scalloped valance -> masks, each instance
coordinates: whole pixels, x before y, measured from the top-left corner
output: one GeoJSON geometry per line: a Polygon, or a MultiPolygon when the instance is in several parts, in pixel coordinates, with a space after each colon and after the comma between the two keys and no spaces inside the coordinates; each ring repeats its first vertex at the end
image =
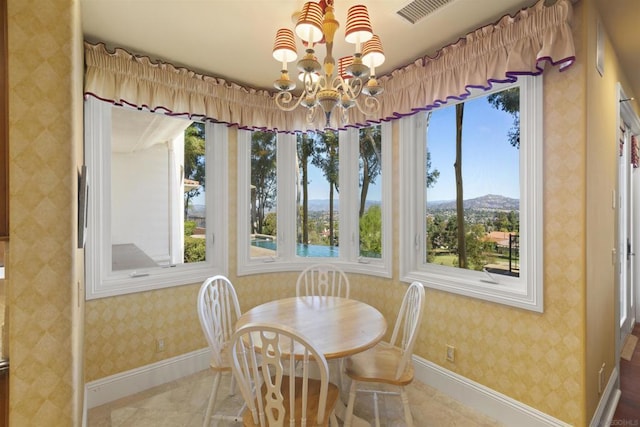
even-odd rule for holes
{"type": "MultiPolygon", "coordinates": [[[[537,75],[543,72],[546,63],[564,70],[575,61],[575,50],[571,30],[572,8],[570,0],[558,0],[553,6],[545,6],[545,1],[541,0],[533,6],[522,10],[513,16],[507,15],[494,24],[477,29],[455,43],[443,48],[433,57],[425,57],[378,79],[386,89],[380,97],[382,107],[378,117],[366,117],[354,109],[350,110],[350,126],[362,126],[368,123],[392,120],[436,107],[452,99],[462,99],[469,95],[469,88],[490,88],[495,82],[514,82],[519,75],[537,75]]],[[[246,128],[268,129],[283,132],[309,130],[304,107],[288,112],[278,110],[271,92],[244,87],[215,77],[203,75],[165,63],[152,61],[149,57],[133,55],[121,48],[109,52],[104,44],[91,44],[85,41],[85,94],[116,103],[148,108],[152,111],[164,111],[169,114],[205,118],[246,128]]]]}

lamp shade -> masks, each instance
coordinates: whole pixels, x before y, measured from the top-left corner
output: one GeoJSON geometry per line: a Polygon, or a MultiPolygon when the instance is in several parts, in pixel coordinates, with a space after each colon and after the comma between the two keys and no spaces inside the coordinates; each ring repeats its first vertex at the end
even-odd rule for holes
{"type": "Polygon", "coordinates": [[[297,60],[297,51],[293,31],[289,29],[283,28],[277,31],[274,44],[273,52],[273,56],[277,61],[285,63],[291,62],[297,60]]]}
{"type": "Polygon", "coordinates": [[[345,40],[349,43],[362,43],[370,39],[373,35],[373,33],[367,9],[365,5],[354,5],[348,9],[346,28],[345,31],[345,40]]]}
{"type": "Polygon", "coordinates": [[[383,64],[385,60],[385,58],[380,39],[378,35],[374,35],[371,39],[365,42],[362,49],[362,62],[371,68],[377,67],[383,64]]]}
{"type": "Polygon", "coordinates": [[[323,37],[322,27],[323,13],[320,4],[315,2],[306,2],[304,5],[296,23],[295,32],[303,41],[310,43],[315,43],[320,41],[323,37]]]}
{"type": "Polygon", "coordinates": [[[339,58],[338,63],[338,71],[340,76],[345,80],[351,78],[352,76],[351,74],[347,72],[347,67],[352,64],[354,59],[353,56],[347,56],[339,58]]]}

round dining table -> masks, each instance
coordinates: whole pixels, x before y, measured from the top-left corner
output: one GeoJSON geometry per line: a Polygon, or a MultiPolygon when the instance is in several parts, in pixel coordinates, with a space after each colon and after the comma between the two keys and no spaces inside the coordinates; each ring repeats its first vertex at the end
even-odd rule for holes
{"type": "Polygon", "coordinates": [[[245,312],[238,320],[236,324],[237,329],[249,323],[260,322],[265,322],[285,325],[297,330],[318,347],[327,360],[341,358],[364,351],[372,347],[382,339],[387,329],[387,323],[382,314],[375,308],[363,302],[357,300],[330,296],[303,296],[274,300],[257,306],[245,312]]]}
{"type": "MultiPolygon", "coordinates": [[[[264,322],[285,325],[297,330],[313,343],[324,355],[327,360],[338,359],[364,351],[374,346],[382,340],[388,326],[383,315],[375,308],[361,301],[339,297],[325,296],[302,296],[275,300],[256,306],[242,314],[236,323],[236,329],[249,323],[264,322]]],[[[340,398],[335,406],[336,416],[344,421],[346,406],[340,398]]],[[[353,427],[369,427],[370,423],[354,415],[352,422],[353,427]]],[[[331,375],[338,384],[342,384],[342,373],[331,369],[331,375]]]]}

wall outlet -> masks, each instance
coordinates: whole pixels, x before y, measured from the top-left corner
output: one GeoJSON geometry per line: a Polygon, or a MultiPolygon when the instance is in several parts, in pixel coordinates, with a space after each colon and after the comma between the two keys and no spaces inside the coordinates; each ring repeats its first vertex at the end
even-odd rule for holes
{"type": "Polygon", "coordinates": [[[156,340],[156,352],[163,352],[165,349],[165,343],[164,338],[159,338],[157,339],[156,340]]]}
{"type": "Polygon", "coordinates": [[[451,345],[447,344],[446,347],[446,360],[450,362],[454,362],[455,360],[455,347],[451,345]]]}

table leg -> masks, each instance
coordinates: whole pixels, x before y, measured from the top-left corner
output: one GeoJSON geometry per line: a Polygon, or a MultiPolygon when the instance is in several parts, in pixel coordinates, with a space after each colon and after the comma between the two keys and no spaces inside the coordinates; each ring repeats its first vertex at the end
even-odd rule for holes
{"type": "MultiPolygon", "coordinates": [[[[343,398],[344,391],[347,391],[346,396],[348,399],[348,393],[350,382],[348,377],[343,372],[343,360],[333,360],[329,362],[330,372],[330,381],[338,385],[340,389],[340,397],[337,402],[335,408],[335,412],[338,419],[344,423],[346,416],[346,411],[347,407],[343,398]]],[[[371,427],[370,423],[363,419],[353,415],[352,420],[352,427],[371,427]]]]}

